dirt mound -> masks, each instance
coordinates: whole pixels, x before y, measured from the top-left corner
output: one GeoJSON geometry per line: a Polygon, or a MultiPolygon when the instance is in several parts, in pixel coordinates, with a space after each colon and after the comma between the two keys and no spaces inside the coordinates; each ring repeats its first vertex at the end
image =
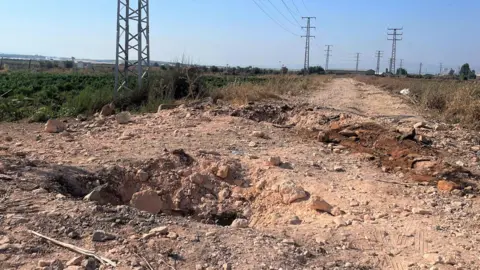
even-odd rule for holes
{"type": "Polygon", "coordinates": [[[288,112],[294,108],[287,105],[278,106],[267,104],[259,105],[248,105],[234,111],[229,115],[233,116],[246,118],[258,122],[268,122],[276,124],[284,124],[289,118],[288,112]]]}

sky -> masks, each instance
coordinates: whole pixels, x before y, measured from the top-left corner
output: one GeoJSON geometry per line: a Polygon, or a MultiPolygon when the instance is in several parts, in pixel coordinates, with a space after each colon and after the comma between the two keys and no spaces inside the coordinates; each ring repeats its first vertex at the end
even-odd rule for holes
{"type": "MultiPolygon", "coordinates": [[[[418,73],[420,62],[423,62],[422,73],[438,73],[441,62],[445,68],[456,68],[467,62],[474,68],[480,71],[480,39],[478,19],[480,12],[480,0],[453,1],[441,0],[408,0],[396,1],[374,0],[365,1],[349,0],[193,0],[150,0],[150,30],[151,60],[174,61],[185,57],[192,63],[201,65],[279,67],[283,65],[293,69],[303,67],[305,44],[305,39],[299,36],[305,34],[297,22],[305,26],[306,22],[300,16],[315,16],[310,25],[317,27],[310,32],[317,37],[311,39],[310,66],[325,65],[325,44],[333,44],[329,68],[355,69],[355,54],[360,53],[359,69],[376,69],[375,51],[380,50],[384,52],[380,68],[385,71],[391,54],[391,41],[387,40],[387,27],[403,27],[403,40],[397,42],[397,68],[402,58],[405,68],[411,73],[418,73]]],[[[0,0],[2,19],[0,26],[0,53],[35,54],[82,59],[115,59],[115,47],[117,0],[0,0]]]]}

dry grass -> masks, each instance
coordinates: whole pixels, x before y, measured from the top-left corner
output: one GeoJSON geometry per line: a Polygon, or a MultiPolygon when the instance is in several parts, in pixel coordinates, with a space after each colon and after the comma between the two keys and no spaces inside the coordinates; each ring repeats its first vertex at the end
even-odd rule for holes
{"type": "Polygon", "coordinates": [[[217,98],[239,105],[246,104],[249,102],[270,99],[280,99],[282,95],[300,95],[305,93],[310,90],[315,89],[321,85],[331,80],[333,76],[310,76],[306,77],[293,75],[267,75],[260,77],[266,80],[262,82],[233,82],[224,87],[213,90],[211,96],[217,98]]]}
{"type": "Polygon", "coordinates": [[[480,128],[480,83],[473,81],[437,80],[402,78],[374,77],[372,76],[360,76],[355,78],[365,83],[382,87],[384,89],[397,93],[401,90],[407,88],[410,90],[413,103],[421,108],[446,121],[452,123],[459,123],[465,126],[478,129],[480,128]]]}

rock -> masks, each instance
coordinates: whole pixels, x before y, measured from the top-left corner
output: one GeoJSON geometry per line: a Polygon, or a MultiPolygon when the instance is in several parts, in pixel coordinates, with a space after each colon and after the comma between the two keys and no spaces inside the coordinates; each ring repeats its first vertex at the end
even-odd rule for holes
{"type": "Polygon", "coordinates": [[[6,142],[12,142],[13,140],[14,139],[10,136],[7,136],[4,138],[6,142]]]}
{"type": "Polygon", "coordinates": [[[332,209],[330,213],[334,216],[339,216],[344,214],[344,213],[339,207],[336,207],[332,208],[332,209]]]}
{"type": "Polygon", "coordinates": [[[161,112],[162,110],[166,110],[173,109],[177,107],[178,107],[178,105],[172,104],[163,104],[159,105],[159,106],[157,110],[157,113],[161,112]]]}
{"type": "Polygon", "coordinates": [[[162,199],[157,193],[152,190],[143,190],[145,191],[141,191],[134,193],[131,199],[130,204],[134,207],[140,210],[155,214],[159,213],[161,210],[165,210],[166,208],[165,202],[162,199]]]}
{"type": "Polygon", "coordinates": [[[84,200],[89,201],[93,201],[97,203],[102,205],[111,204],[116,205],[121,203],[120,199],[116,196],[114,191],[108,184],[104,184],[93,189],[89,194],[84,197],[84,200]]]}
{"type": "Polygon", "coordinates": [[[97,242],[103,242],[111,240],[114,240],[116,237],[113,235],[109,234],[102,230],[98,230],[94,232],[92,236],[92,241],[97,242]]]}
{"type": "Polygon", "coordinates": [[[425,253],[423,256],[423,257],[427,263],[431,264],[429,265],[434,265],[440,263],[441,263],[441,257],[436,253],[425,253]]]}
{"type": "Polygon", "coordinates": [[[83,260],[83,256],[77,256],[73,258],[66,263],[67,266],[77,266],[81,265],[81,264],[83,260]]]}
{"type": "Polygon", "coordinates": [[[421,128],[426,126],[427,125],[423,122],[419,122],[415,123],[413,127],[416,129],[421,128]]]}
{"type": "Polygon", "coordinates": [[[460,167],[464,167],[465,164],[461,161],[457,161],[455,164],[460,167]]]}
{"type": "Polygon", "coordinates": [[[167,238],[171,239],[175,239],[178,238],[178,234],[174,232],[170,232],[167,234],[167,238]]]}
{"type": "Polygon", "coordinates": [[[148,180],[149,176],[149,174],[143,170],[142,171],[141,169],[136,172],[136,178],[141,182],[146,182],[148,180]]]}
{"type": "Polygon", "coordinates": [[[223,263],[222,269],[225,270],[232,270],[232,265],[229,263],[225,263],[224,265],[223,263]]]}
{"type": "Polygon", "coordinates": [[[217,195],[219,201],[222,202],[229,198],[230,194],[230,190],[227,188],[225,188],[220,191],[219,190],[218,197],[217,195]]]}
{"type": "Polygon", "coordinates": [[[439,180],[437,184],[437,188],[442,191],[450,192],[455,189],[458,189],[459,187],[459,185],[451,181],[443,180],[439,180]]]}
{"type": "Polygon", "coordinates": [[[347,222],[341,217],[335,217],[333,220],[334,223],[339,226],[346,226],[347,224],[347,222]]]}
{"type": "Polygon", "coordinates": [[[251,135],[251,136],[259,138],[266,138],[266,136],[264,132],[260,131],[253,131],[251,135]]]}
{"type": "Polygon", "coordinates": [[[335,166],[334,167],[334,171],[339,172],[343,172],[346,170],[341,166],[337,165],[335,166]]]}
{"type": "Polygon", "coordinates": [[[33,189],[32,194],[38,195],[43,194],[45,194],[49,192],[43,188],[39,188],[34,190],[33,189]]]}
{"type": "Polygon", "coordinates": [[[161,226],[153,228],[149,231],[149,233],[165,235],[168,234],[168,227],[166,226],[161,226]]]}
{"type": "Polygon", "coordinates": [[[317,136],[317,140],[320,142],[327,143],[330,141],[329,137],[327,133],[323,131],[320,131],[317,136]]]}
{"type": "Polygon", "coordinates": [[[227,178],[229,173],[229,167],[225,165],[223,165],[219,167],[216,174],[217,176],[223,179],[227,178]]]}
{"type": "Polygon", "coordinates": [[[85,270],[94,270],[98,269],[99,265],[96,259],[90,257],[82,262],[82,266],[83,266],[85,270]]]}
{"type": "Polygon", "coordinates": [[[289,224],[294,225],[298,225],[302,223],[302,221],[298,216],[294,216],[289,220],[289,224]]]}
{"type": "Polygon", "coordinates": [[[313,195],[309,200],[309,207],[314,210],[330,213],[333,207],[319,196],[313,195]]]}
{"type": "Polygon", "coordinates": [[[195,270],[203,270],[204,269],[202,264],[196,264],[195,266],[195,270]]]}
{"type": "Polygon", "coordinates": [[[420,208],[412,208],[411,212],[414,214],[425,215],[431,215],[432,213],[431,211],[420,208]]]}
{"type": "Polygon", "coordinates": [[[104,105],[101,110],[100,113],[101,115],[105,117],[108,116],[115,114],[113,113],[115,112],[113,103],[109,103],[111,104],[104,105]]]}
{"type": "Polygon", "coordinates": [[[43,260],[39,260],[37,264],[38,267],[49,267],[53,261],[43,260]]]}
{"type": "Polygon", "coordinates": [[[257,145],[257,143],[253,141],[249,142],[248,146],[251,147],[256,147],[257,145]]]}
{"type": "Polygon", "coordinates": [[[81,121],[82,122],[87,120],[88,119],[87,116],[83,115],[84,114],[80,114],[78,115],[77,115],[76,119],[77,121],[81,121]]]}
{"type": "Polygon", "coordinates": [[[120,112],[115,116],[117,123],[122,124],[126,124],[130,122],[131,120],[131,116],[129,112],[120,112]]]}
{"type": "Polygon", "coordinates": [[[269,157],[267,161],[269,165],[274,166],[278,166],[281,164],[281,160],[280,157],[276,156],[273,156],[269,157]]]}
{"type": "Polygon", "coordinates": [[[79,233],[75,231],[75,230],[71,228],[67,228],[65,231],[65,233],[69,238],[74,239],[78,239],[80,237],[79,233]]]}
{"type": "Polygon", "coordinates": [[[55,119],[49,119],[45,125],[45,132],[50,133],[58,133],[64,131],[66,127],[64,123],[62,121],[55,119]]]}
{"type": "Polygon", "coordinates": [[[282,196],[282,199],[285,204],[290,204],[296,201],[296,200],[303,199],[307,197],[307,193],[305,192],[303,188],[298,186],[291,181],[285,181],[279,185],[279,192],[282,196]]]}
{"type": "Polygon", "coordinates": [[[234,228],[247,228],[248,226],[248,220],[242,218],[238,218],[236,219],[232,222],[230,226],[234,228]]]}
{"type": "Polygon", "coordinates": [[[421,161],[419,161],[415,162],[413,166],[415,170],[420,171],[427,171],[432,169],[436,167],[439,164],[435,161],[423,160],[421,161]]]}

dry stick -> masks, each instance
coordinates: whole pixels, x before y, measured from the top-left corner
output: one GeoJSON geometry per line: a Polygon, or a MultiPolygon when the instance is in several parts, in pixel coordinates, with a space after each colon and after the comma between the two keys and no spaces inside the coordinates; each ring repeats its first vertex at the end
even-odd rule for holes
{"type": "Polygon", "coordinates": [[[88,256],[95,258],[103,264],[107,264],[111,266],[116,267],[116,263],[107,258],[101,256],[96,254],[92,251],[77,247],[71,244],[65,243],[54,239],[43,235],[37,232],[30,230],[27,231],[42,238],[52,242],[57,245],[64,247],[72,251],[88,256]]]}
{"type": "Polygon", "coordinates": [[[142,256],[137,253],[134,253],[134,254],[143,260],[147,265],[150,270],[154,270],[154,268],[152,266],[145,257],[142,256]]]}

